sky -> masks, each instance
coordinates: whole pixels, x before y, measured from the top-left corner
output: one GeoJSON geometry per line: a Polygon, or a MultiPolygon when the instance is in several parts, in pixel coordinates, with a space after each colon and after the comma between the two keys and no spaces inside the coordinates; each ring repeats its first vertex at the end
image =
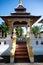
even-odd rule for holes
{"type": "MultiPolygon", "coordinates": [[[[33,25],[38,25],[37,22],[43,18],[43,0],[22,0],[22,4],[27,10],[27,12],[31,13],[31,15],[37,16],[41,16],[41,18],[33,25]]],[[[19,0],[0,0],[0,16],[5,16],[10,15],[11,12],[14,12],[14,7],[15,9],[18,5],[19,0]]],[[[3,22],[3,21],[0,17],[0,23],[3,22]]],[[[40,24],[39,23],[39,25],[40,25],[40,24]]]]}

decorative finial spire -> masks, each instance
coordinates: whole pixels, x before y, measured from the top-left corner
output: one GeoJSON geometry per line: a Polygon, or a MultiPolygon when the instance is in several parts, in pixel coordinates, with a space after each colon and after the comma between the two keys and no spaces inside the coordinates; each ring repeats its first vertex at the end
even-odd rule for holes
{"type": "Polygon", "coordinates": [[[22,5],[22,0],[19,0],[19,5],[22,5]]]}

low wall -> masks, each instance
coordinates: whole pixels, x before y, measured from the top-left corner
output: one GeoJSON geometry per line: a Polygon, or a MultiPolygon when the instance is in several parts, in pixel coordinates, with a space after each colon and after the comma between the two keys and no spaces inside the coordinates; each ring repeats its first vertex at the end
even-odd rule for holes
{"type": "Polygon", "coordinates": [[[7,38],[9,39],[0,39],[1,44],[0,45],[0,56],[9,55],[10,55],[10,51],[12,42],[11,39],[7,38]]]}
{"type": "Polygon", "coordinates": [[[30,35],[30,44],[33,48],[34,55],[43,55],[43,36],[40,38],[35,38],[34,35],[30,35]],[[38,40],[38,44],[37,42],[38,40]]]}

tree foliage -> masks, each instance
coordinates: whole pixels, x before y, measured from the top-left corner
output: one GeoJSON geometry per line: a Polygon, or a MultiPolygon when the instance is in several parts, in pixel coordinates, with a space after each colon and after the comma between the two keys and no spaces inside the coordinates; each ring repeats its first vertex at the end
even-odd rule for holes
{"type": "Polygon", "coordinates": [[[22,27],[17,26],[16,29],[16,33],[17,37],[22,37],[23,35],[23,31],[22,27]]]}
{"type": "Polygon", "coordinates": [[[5,33],[5,38],[7,35],[8,30],[9,32],[9,28],[7,24],[8,23],[3,22],[0,24],[0,30],[2,33],[2,37],[3,37],[5,33]]]}
{"type": "Polygon", "coordinates": [[[33,34],[38,34],[40,32],[40,28],[37,26],[33,26],[32,29],[33,34]]]}

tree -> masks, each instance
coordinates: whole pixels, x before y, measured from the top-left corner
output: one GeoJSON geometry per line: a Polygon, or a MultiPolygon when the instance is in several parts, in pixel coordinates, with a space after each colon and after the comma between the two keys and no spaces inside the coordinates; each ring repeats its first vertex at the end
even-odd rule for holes
{"type": "Polygon", "coordinates": [[[40,27],[36,26],[33,26],[32,29],[33,34],[36,35],[40,32],[40,27]]]}
{"type": "Polygon", "coordinates": [[[18,27],[17,25],[16,29],[16,33],[17,37],[22,37],[23,35],[23,31],[22,27],[18,27]]]}
{"type": "Polygon", "coordinates": [[[3,22],[2,23],[0,26],[0,28],[2,32],[2,37],[4,37],[4,34],[6,38],[7,36],[7,32],[9,31],[9,27],[8,27],[7,23],[3,22]]]}

